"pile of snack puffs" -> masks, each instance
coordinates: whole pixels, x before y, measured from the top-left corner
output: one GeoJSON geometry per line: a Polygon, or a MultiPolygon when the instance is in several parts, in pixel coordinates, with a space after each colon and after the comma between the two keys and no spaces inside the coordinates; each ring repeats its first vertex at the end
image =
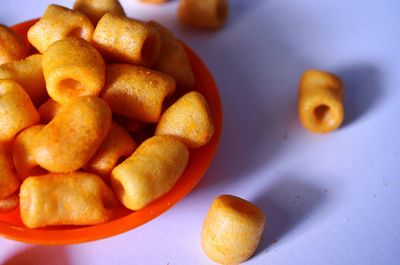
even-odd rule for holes
{"type": "Polygon", "coordinates": [[[199,92],[189,90],[195,82],[190,62],[183,46],[168,29],[156,22],[144,22],[126,17],[119,1],[104,1],[104,5],[95,5],[96,1],[77,1],[73,10],[56,5],[50,5],[39,20],[30,28],[27,35],[30,45],[35,48],[35,52],[14,32],[8,27],[0,26],[0,169],[0,211],[12,210],[19,205],[21,218],[26,227],[33,228],[57,225],[92,225],[102,223],[112,219],[121,204],[132,210],[139,210],[169,191],[184,172],[189,160],[189,149],[201,147],[209,142],[213,135],[214,129],[206,100],[199,92]]]}

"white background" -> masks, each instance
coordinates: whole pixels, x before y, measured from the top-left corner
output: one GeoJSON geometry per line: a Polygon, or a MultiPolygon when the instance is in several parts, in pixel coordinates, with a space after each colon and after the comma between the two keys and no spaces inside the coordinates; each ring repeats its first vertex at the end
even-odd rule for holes
{"type": "MultiPolygon", "coordinates": [[[[219,151],[210,169],[193,192],[168,212],[141,227],[121,235],[91,243],[58,247],[36,246],[0,239],[0,264],[167,264],[171,265],[212,264],[201,250],[199,237],[203,219],[214,196],[225,193],[237,195],[252,201],[263,208],[268,216],[268,224],[258,251],[248,264],[354,264],[399,264],[400,260],[400,41],[400,2],[396,0],[232,0],[229,21],[224,29],[214,32],[199,31],[181,27],[176,19],[177,0],[164,5],[140,4],[134,0],[121,1],[129,16],[163,22],[202,57],[217,81],[223,101],[224,109],[223,134],[219,151]],[[315,135],[304,130],[297,119],[296,100],[298,81],[302,72],[309,68],[318,68],[334,72],[343,78],[346,87],[345,122],[342,128],[328,135],[315,135]]],[[[51,1],[1,0],[0,5],[0,23],[9,25],[41,15],[51,1]]],[[[73,1],[55,1],[70,7],[73,1]]]]}

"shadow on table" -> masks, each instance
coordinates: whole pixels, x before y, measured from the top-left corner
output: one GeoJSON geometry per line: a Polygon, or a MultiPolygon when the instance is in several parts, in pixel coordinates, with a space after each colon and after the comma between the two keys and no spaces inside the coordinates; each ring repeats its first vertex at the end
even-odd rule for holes
{"type": "Polygon", "coordinates": [[[66,265],[70,264],[67,249],[61,246],[34,246],[23,250],[16,254],[1,264],[2,265],[27,265],[25,264],[34,265],[50,264],[53,265],[66,265]]]}
{"type": "Polygon", "coordinates": [[[336,74],[343,79],[345,89],[344,102],[345,113],[344,126],[348,125],[356,121],[373,109],[376,104],[380,101],[384,93],[382,75],[378,68],[370,64],[356,64],[338,70],[336,74]]]}
{"type": "MultiPolygon", "coordinates": [[[[237,9],[237,15],[242,17],[232,25],[238,34],[226,34],[222,31],[216,36],[217,42],[212,39],[208,41],[190,43],[197,50],[209,67],[215,78],[222,98],[224,120],[221,140],[218,152],[211,169],[198,186],[197,191],[210,186],[218,186],[222,187],[256,171],[261,167],[265,167],[279,157],[279,153],[287,146],[285,140],[292,134],[296,134],[298,126],[297,113],[296,107],[298,83],[301,73],[312,64],[306,61],[298,54],[292,43],[288,42],[283,32],[276,28],[273,17],[255,11],[251,17],[245,15],[239,4],[231,8],[237,9]]],[[[249,8],[256,9],[267,1],[256,1],[249,8]]],[[[245,6],[245,1],[234,1],[245,6]]],[[[295,19],[293,14],[289,19],[295,19]]]]}
{"type": "Polygon", "coordinates": [[[225,26],[229,28],[237,22],[241,21],[243,19],[255,8],[259,7],[262,3],[264,0],[230,0],[229,3],[229,12],[227,20],[227,24],[225,26]]]}
{"type": "Polygon", "coordinates": [[[289,234],[290,232],[303,223],[305,223],[310,216],[328,200],[328,190],[310,183],[302,181],[296,178],[283,178],[270,186],[257,196],[253,202],[265,212],[267,217],[266,226],[264,233],[256,254],[261,254],[266,251],[270,246],[289,234]]]}

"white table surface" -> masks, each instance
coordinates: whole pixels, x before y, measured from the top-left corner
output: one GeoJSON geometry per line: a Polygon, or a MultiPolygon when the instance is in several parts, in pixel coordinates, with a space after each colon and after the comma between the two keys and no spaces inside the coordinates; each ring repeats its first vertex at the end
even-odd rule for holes
{"type": "MultiPolygon", "coordinates": [[[[214,75],[220,90],[224,107],[223,135],[218,153],[211,167],[195,190],[176,206],[158,218],[132,231],[108,239],[90,243],[57,247],[37,246],[0,239],[0,264],[167,264],[171,265],[212,264],[201,250],[199,238],[202,222],[208,208],[214,197],[225,193],[237,195],[252,201],[264,209],[268,217],[267,228],[257,253],[247,264],[272,264],[276,265],[297,264],[400,264],[400,14],[400,1],[388,0],[230,0],[230,19],[225,29],[215,32],[207,32],[182,28],[176,20],[176,1],[163,5],[148,5],[126,0],[122,2],[129,16],[162,21],[202,57],[214,75]],[[297,87],[300,74],[307,68],[319,68],[334,72],[343,77],[346,87],[345,122],[342,128],[328,135],[315,135],[304,130],[297,119],[296,106],[297,87]]],[[[0,23],[9,25],[41,15],[50,1],[1,0],[0,5],[0,23]]],[[[72,1],[55,1],[69,7],[72,1]]]]}

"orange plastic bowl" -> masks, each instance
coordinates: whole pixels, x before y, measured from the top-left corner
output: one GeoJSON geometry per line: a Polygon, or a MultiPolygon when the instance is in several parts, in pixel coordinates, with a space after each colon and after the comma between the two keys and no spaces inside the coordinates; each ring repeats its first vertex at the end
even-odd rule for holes
{"type": "MultiPolygon", "coordinates": [[[[129,211],[125,208],[120,210],[118,218],[106,223],[100,225],[79,227],[74,226],[64,227],[51,227],[43,229],[30,229],[25,227],[20,218],[18,209],[6,214],[0,214],[0,235],[13,240],[37,244],[57,245],[79,243],[101,239],[116,235],[125,232],[141,225],[155,218],[170,208],[185,197],[196,185],[205,173],[214,157],[220,139],[222,123],[222,109],[220,96],[214,80],[204,64],[198,56],[188,47],[184,45],[190,60],[196,80],[196,85],[193,90],[198,91],[204,95],[208,102],[215,127],[215,133],[211,141],[205,146],[191,151],[189,164],[186,170],[171,191],[141,210],[134,212],[129,211]]],[[[14,30],[26,39],[27,30],[38,20],[36,19],[13,26],[14,30]]]]}

